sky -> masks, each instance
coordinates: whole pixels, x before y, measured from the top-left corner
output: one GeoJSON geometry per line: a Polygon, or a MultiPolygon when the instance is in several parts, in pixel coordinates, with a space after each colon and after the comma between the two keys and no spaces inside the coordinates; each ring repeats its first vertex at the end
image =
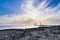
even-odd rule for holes
{"type": "MultiPolygon", "coordinates": [[[[41,23],[41,24],[52,25],[52,24],[55,25],[58,24],[58,25],[60,24],[60,0],[0,0],[0,28],[7,28],[7,27],[1,27],[2,25],[5,25],[5,26],[8,25],[9,26],[15,25],[17,27],[18,25],[33,25],[34,23],[40,24],[41,23]]],[[[25,28],[24,26],[23,28],[25,28]]],[[[8,28],[9,28],[9,27],[8,28]]]]}

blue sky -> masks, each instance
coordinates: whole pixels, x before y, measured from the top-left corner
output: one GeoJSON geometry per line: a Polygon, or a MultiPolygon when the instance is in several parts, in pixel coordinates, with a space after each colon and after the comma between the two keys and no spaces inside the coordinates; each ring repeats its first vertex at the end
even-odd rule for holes
{"type": "Polygon", "coordinates": [[[38,22],[41,22],[43,24],[60,24],[60,17],[59,19],[60,15],[60,0],[0,0],[0,24],[9,24],[7,25],[12,24],[33,24],[35,21],[38,25],[38,22]],[[34,21],[33,22],[33,20],[34,20],[34,21]]]}
{"type": "Polygon", "coordinates": [[[8,15],[20,12],[22,10],[19,8],[23,2],[23,0],[0,0],[0,15],[8,15]]]}
{"type": "Polygon", "coordinates": [[[48,8],[49,6],[54,8],[55,7],[60,3],[60,0],[52,0],[49,2],[48,0],[49,4],[47,6],[48,8]]]}
{"type": "MultiPolygon", "coordinates": [[[[22,4],[24,1],[25,0],[0,0],[0,16],[3,15],[8,15],[16,13],[19,13],[21,10],[21,8],[19,8],[22,4]]],[[[60,2],[60,0],[47,0],[47,3],[45,4],[49,3],[46,7],[48,8],[49,7],[53,8],[57,6],[60,2]]],[[[38,6],[40,3],[44,1],[45,0],[34,0],[34,6],[38,6]]]]}

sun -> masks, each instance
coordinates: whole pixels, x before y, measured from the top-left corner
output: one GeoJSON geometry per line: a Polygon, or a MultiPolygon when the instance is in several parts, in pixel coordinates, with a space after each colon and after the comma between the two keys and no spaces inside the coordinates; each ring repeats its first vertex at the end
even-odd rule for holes
{"type": "Polygon", "coordinates": [[[28,0],[25,5],[24,10],[25,15],[23,16],[30,18],[34,20],[34,22],[38,23],[39,25],[40,21],[42,23],[46,23],[48,22],[44,19],[45,15],[44,17],[44,11],[42,11],[44,7],[44,4],[45,2],[37,7],[37,8],[33,6],[33,0],[28,0]]]}

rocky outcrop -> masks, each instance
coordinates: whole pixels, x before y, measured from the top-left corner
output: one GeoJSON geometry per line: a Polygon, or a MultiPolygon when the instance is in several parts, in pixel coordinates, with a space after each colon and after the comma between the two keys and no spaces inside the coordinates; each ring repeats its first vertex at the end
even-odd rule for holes
{"type": "Polygon", "coordinates": [[[0,40],[60,40],[60,26],[54,26],[52,27],[41,27],[37,28],[25,29],[12,29],[0,30],[0,40]]]}

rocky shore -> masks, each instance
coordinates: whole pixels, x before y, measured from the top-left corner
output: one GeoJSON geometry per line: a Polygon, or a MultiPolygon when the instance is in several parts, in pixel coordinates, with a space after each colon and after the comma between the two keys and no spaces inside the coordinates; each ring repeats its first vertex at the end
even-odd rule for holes
{"type": "Polygon", "coordinates": [[[36,28],[24,29],[8,29],[0,30],[0,40],[60,40],[60,26],[52,26],[50,27],[40,27],[36,28]]]}

